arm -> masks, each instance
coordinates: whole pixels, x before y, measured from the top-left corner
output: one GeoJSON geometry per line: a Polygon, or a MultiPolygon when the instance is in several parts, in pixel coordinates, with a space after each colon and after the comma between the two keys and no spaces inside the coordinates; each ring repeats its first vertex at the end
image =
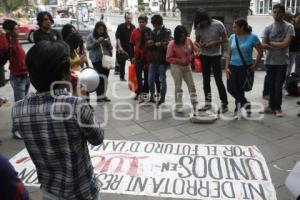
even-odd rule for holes
{"type": "Polygon", "coordinates": [[[261,44],[259,44],[261,43],[257,44],[253,47],[256,49],[257,53],[256,59],[255,62],[251,67],[253,68],[251,69],[255,69],[258,64],[260,61],[263,55],[263,49],[261,44]]]}
{"type": "Polygon", "coordinates": [[[221,39],[218,40],[210,41],[204,45],[204,48],[208,48],[212,46],[221,45],[226,44],[228,42],[227,35],[226,31],[224,32],[222,32],[221,39]]]}
{"type": "Polygon", "coordinates": [[[183,58],[179,58],[175,56],[173,49],[174,45],[173,43],[170,43],[168,46],[167,50],[166,59],[169,63],[174,64],[183,65],[183,58]]]}
{"type": "Polygon", "coordinates": [[[36,44],[41,41],[41,36],[40,38],[39,30],[35,31],[33,36],[34,38],[34,43],[36,44]]]}
{"type": "Polygon", "coordinates": [[[288,37],[283,40],[284,41],[278,42],[270,42],[270,45],[275,48],[280,49],[288,48],[292,40],[292,36],[288,36],[288,37]]]}
{"type": "Polygon", "coordinates": [[[103,39],[103,44],[104,44],[106,48],[109,53],[110,56],[112,56],[112,52],[113,48],[109,37],[107,39],[106,37],[104,41],[103,39]]]}
{"type": "Polygon", "coordinates": [[[273,45],[272,47],[269,43],[269,41],[267,37],[263,37],[262,40],[262,45],[263,49],[273,49],[273,45]]]}
{"type": "Polygon", "coordinates": [[[88,51],[96,49],[98,46],[99,48],[99,45],[95,39],[94,39],[92,35],[90,35],[87,39],[87,45],[86,46],[88,51]]]}
{"type": "Polygon", "coordinates": [[[228,79],[231,73],[229,66],[230,65],[231,53],[231,44],[229,41],[227,45],[227,50],[225,54],[225,59],[226,57],[225,64],[225,70],[227,77],[228,79]]]}
{"type": "Polygon", "coordinates": [[[100,127],[100,123],[96,121],[94,114],[94,111],[91,106],[88,105],[88,103],[81,101],[79,109],[79,120],[78,120],[81,132],[82,132],[83,136],[90,144],[94,145],[98,145],[102,144],[104,137],[104,130],[100,127]]]}
{"type": "Polygon", "coordinates": [[[121,35],[121,30],[120,25],[119,25],[116,31],[115,38],[116,36],[116,45],[117,51],[122,51],[123,50],[120,39],[121,35]]]}

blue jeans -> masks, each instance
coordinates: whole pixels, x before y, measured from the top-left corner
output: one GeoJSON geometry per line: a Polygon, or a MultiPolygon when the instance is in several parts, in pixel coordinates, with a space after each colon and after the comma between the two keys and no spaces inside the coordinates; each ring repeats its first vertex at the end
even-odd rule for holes
{"type": "Polygon", "coordinates": [[[23,99],[28,93],[30,85],[30,83],[29,76],[27,75],[18,76],[10,75],[10,82],[14,92],[14,98],[15,102],[16,102],[23,99]]]}
{"type": "Polygon", "coordinates": [[[154,101],[155,87],[155,79],[158,75],[159,76],[160,84],[160,94],[161,96],[160,101],[163,102],[165,101],[166,91],[167,93],[166,75],[166,66],[164,65],[155,65],[151,64],[149,68],[149,73],[148,77],[150,93],[150,100],[153,101],[154,101]]]}

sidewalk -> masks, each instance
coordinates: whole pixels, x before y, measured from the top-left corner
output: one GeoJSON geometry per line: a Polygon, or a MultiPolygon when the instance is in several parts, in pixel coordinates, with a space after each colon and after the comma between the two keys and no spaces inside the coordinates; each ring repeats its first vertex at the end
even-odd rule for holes
{"type": "MultiPolygon", "coordinates": [[[[115,86],[115,91],[119,94],[128,95],[129,93],[127,82],[123,82],[117,85],[114,85],[120,79],[111,72],[109,79],[110,88],[108,95],[113,101],[105,106],[99,105],[95,107],[97,117],[103,119],[103,114],[106,109],[109,121],[105,129],[105,135],[106,139],[117,140],[170,142],[208,144],[226,144],[249,145],[256,145],[266,158],[273,183],[276,188],[278,200],[290,200],[294,199],[287,189],[284,185],[284,181],[288,174],[285,170],[289,170],[293,168],[295,162],[300,160],[300,126],[299,119],[296,115],[300,108],[296,108],[296,98],[288,97],[284,97],[283,102],[283,110],[286,117],[278,118],[272,115],[265,115],[263,119],[258,121],[247,121],[243,119],[238,121],[229,121],[219,120],[213,124],[193,124],[189,121],[180,121],[173,119],[171,113],[165,112],[161,120],[153,120],[153,107],[145,106],[140,107],[138,118],[134,117],[133,119],[124,121],[114,119],[112,110],[114,103],[121,101],[112,96],[112,87],[115,86]],[[283,169],[278,171],[277,167],[283,169]]],[[[7,86],[0,88],[0,95],[9,97],[10,103],[0,108],[0,138],[3,142],[0,146],[0,153],[9,158],[16,154],[24,148],[24,142],[12,139],[11,132],[11,108],[13,100],[13,94],[10,84],[5,85],[7,86]]],[[[265,104],[266,102],[261,99],[261,93],[265,72],[256,72],[254,90],[247,95],[251,102],[259,102],[265,104]]],[[[124,200],[130,200],[141,199],[141,197],[137,196],[110,194],[103,194],[101,199],[124,200]]],[[[202,74],[194,74],[194,78],[199,100],[203,102],[202,78],[202,74]]],[[[168,96],[172,97],[174,90],[174,84],[169,70],[167,73],[168,96]]],[[[41,190],[38,188],[29,188],[31,200],[37,200],[41,199],[41,190]]],[[[212,77],[212,90],[215,94],[214,101],[219,103],[215,82],[212,77]]],[[[231,117],[234,104],[233,100],[229,94],[230,108],[231,112],[226,115],[231,117]]],[[[185,97],[183,102],[190,103],[186,86],[184,85],[185,97]]],[[[136,106],[136,102],[131,98],[123,101],[136,106]]],[[[160,200],[167,198],[156,198],[146,196],[142,199],[160,200]]],[[[172,98],[167,98],[167,103],[173,103],[172,98]]],[[[127,113],[122,113],[121,116],[127,116],[127,113]]],[[[187,108],[185,115],[189,114],[187,108]]]]}

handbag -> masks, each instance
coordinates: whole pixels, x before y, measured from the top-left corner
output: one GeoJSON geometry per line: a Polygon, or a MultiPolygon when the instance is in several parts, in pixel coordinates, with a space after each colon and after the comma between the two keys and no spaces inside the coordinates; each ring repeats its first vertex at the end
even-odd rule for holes
{"type": "Polygon", "coordinates": [[[245,68],[246,66],[246,75],[245,80],[242,86],[243,86],[244,91],[246,92],[251,91],[253,86],[254,80],[254,71],[248,66],[247,66],[244,58],[240,49],[240,48],[237,36],[235,34],[235,40],[238,52],[241,59],[244,65],[245,68]]]}
{"type": "Polygon", "coordinates": [[[114,69],[115,67],[115,59],[112,58],[114,57],[107,55],[105,55],[103,49],[102,45],[100,45],[102,56],[102,67],[111,70],[109,69],[114,69]]]}

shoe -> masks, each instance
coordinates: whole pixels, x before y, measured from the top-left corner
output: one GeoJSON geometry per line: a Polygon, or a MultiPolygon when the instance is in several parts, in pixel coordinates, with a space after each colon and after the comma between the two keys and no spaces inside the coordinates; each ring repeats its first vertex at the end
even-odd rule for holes
{"type": "Polygon", "coordinates": [[[175,111],[178,113],[183,113],[184,111],[183,107],[181,106],[177,107],[176,107],[175,111]]]}
{"type": "Polygon", "coordinates": [[[300,105],[300,101],[297,101],[297,105],[300,105]]]}
{"type": "Polygon", "coordinates": [[[160,100],[159,102],[158,100],[157,107],[160,107],[165,101],[160,100]]]}
{"type": "Polygon", "coordinates": [[[273,109],[269,107],[265,107],[262,113],[270,114],[274,114],[274,113],[273,109]]]}
{"type": "Polygon", "coordinates": [[[127,80],[124,78],[120,78],[120,81],[124,81],[123,82],[127,80]]]}
{"type": "Polygon", "coordinates": [[[218,113],[224,113],[228,112],[228,105],[226,104],[222,104],[221,108],[218,109],[218,113]]]}
{"type": "Polygon", "coordinates": [[[201,108],[198,109],[198,111],[202,111],[200,112],[206,111],[211,109],[211,105],[209,104],[205,104],[205,106],[201,108]]]}
{"type": "Polygon", "coordinates": [[[101,100],[104,102],[111,102],[111,99],[110,99],[106,97],[101,100]]]}
{"type": "Polygon", "coordinates": [[[297,116],[300,117],[300,113],[298,113],[297,116]]]}
{"type": "Polygon", "coordinates": [[[252,113],[251,110],[251,106],[250,102],[247,102],[247,104],[244,109],[245,109],[247,117],[250,117],[252,113]]]}
{"type": "Polygon", "coordinates": [[[151,98],[148,102],[148,103],[155,104],[156,104],[156,101],[152,99],[151,98]]]}
{"type": "Polygon", "coordinates": [[[276,117],[283,117],[284,115],[281,109],[277,110],[275,112],[276,117]]]}
{"type": "Polygon", "coordinates": [[[262,97],[263,99],[268,101],[269,99],[269,95],[263,95],[262,97]]]}
{"type": "Polygon", "coordinates": [[[134,98],[134,100],[138,100],[139,96],[137,93],[134,98]]]}
{"type": "Polygon", "coordinates": [[[103,99],[97,99],[97,103],[102,103],[103,101],[103,99]]]}
{"type": "Polygon", "coordinates": [[[15,131],[11,134],[13,134],[13,138],[16,139],[22,140],[22,136],[20,135],[19,131],[15,131]]]}
{"type": "Polygon", "coordinates": [[[138,100],[139,105],[140,104],[144,102],[145,101],[143,95],[139,95],[138,100]]]}

